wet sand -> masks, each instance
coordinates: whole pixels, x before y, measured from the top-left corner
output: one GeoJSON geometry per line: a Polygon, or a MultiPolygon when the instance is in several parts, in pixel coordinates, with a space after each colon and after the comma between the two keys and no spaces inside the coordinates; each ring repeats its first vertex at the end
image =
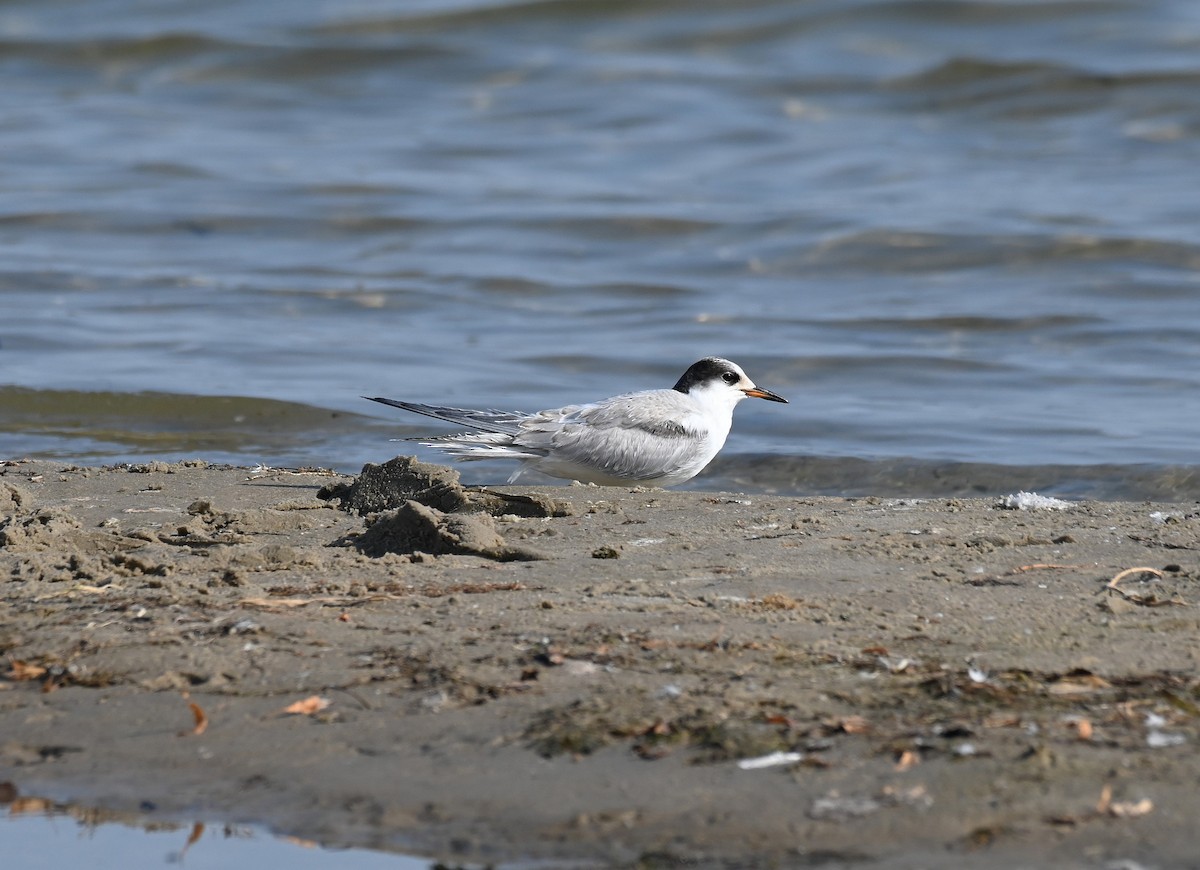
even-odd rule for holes
{"type": "Polygon", "coordinates": [[[550,486],[464,491],[449,470],[396,460],[359,477],[165,463],[103,469],[24,461],[0,467],[0,772],[8,795],[38,794],[147,817],[258,822],[323,843],[395,849],[459,864],[539,860],[575,866],[782,864],[792,866],[1011,867],[1020,864],[1092,867],[1123,860],[1182,867],[1193,861],[1200,704],[1196,609],[1200,518],[1188,504],[1080,502],[1063,509],[1006,510],[999,499],[844,499],[550,486]]]}

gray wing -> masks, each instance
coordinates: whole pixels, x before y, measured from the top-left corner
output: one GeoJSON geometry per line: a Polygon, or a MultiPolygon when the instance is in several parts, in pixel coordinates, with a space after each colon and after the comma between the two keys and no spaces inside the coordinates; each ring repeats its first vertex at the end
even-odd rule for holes
{"type": "Polygon", "coordinates": [[[521,423],[529,418],[528,414],[493,409],[485,410],[465,409],[419,404],[379,397],[362,397],[369,400],[466,427],[480,431],[517,436],[522,430],[521,423]]]}
{"type": "Polygon", "coordinates": [[[709,436],[703,421],[684,395],[671,390],[656,390],[615,397],[600,403],[565,408],[533,415],[525,420],[514,445],[545,451],[555,462],[599,469],[613,476],[634,480],[653,479],[692,463],[703,448],[709,436]]]}

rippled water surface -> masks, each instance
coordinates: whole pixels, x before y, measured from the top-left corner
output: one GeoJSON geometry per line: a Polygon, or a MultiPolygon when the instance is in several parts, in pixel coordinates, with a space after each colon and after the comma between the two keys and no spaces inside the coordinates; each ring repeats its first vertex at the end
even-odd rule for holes
{"type": "MultiPolygon", "coordinates": [[[[740,3],[394,0],[196,3],[192,2],[6,2],[0,15],[0,454],[114,462],[145,455],[354,468],[397,452],[387,438],[431,431],[427,424],[361,401],[366,394],[438,403],[535,409],[671,383],[696,357],[729,356],[793,404],[744,403],[722,462],[696,485],[738,484],[795,491],[930,490],[947,468],[1015,467],[987,488],[1063,487],[1100,475],[1104,494],[1129,494],[1157,475],[1190,480],[1200,407],[1200,5],[1192,0],[897,0],[740,3]]],[[[971,471],[957,489],[982,486],[971,471]]]]}

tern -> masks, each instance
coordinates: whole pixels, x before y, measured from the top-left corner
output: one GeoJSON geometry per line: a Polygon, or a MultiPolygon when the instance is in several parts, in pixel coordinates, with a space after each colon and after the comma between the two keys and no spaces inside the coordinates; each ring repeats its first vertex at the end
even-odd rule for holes
{"type": "Polygon", "coordinates": [[[439,449],[461,461],[504,459],[522,460],[508,482],[513,483],[526,471],[532,470],[554,477],[607,486],[640,485],[667,487],[685,483],[704,469],[723,447],[730,429],[734,407],[748,396],[786,404],[787,399],[757,386],[735,362],[711,356],[692,364],[672,388],[627,393],[598,401],[530,413],[452,408],[377,397],[362,398],[476,430],[468,433],[409,439],[439,449]]]}

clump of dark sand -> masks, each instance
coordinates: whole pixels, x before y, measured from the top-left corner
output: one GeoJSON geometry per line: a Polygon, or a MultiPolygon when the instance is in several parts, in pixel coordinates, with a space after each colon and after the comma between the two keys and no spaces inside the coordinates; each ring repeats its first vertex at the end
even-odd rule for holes
{"type": "Polygon", "coordinates": [[[318,498],[339,502],[343,509],[362,515],[397,509],[411,500],[443,512],[484,512],[497,515],[510,514],[525,517],[548,517],[569,516],[574,512],[569,503],[538,494],[522,495],[503,493],[485,489],[469,489],[461,486],[459,473],[446,467],[424,463],[411,456],[400,456],[380,465],[366,464],[352,483],[341,483],[325,487],[318,492],[318,498]]]}
{"type": "Polygon", "coordinates": [[[353,545],[366,555],[378,557],[388,553],[409,554],[418,552],[433,555],[454,554],[479,556],[500,561],[525,561],[544,558],[529,550],[509,546],[496,530],[491,517],[484,514],[459,515],[446,513],[410,499],[399,508],[368,518],[366,531],[351,540],[353,545]]]}
{"type": "Polygon", "coordinates": [[[340,501],[343,509],[362,515],[396,509],[412,500],[440,511],[451,512],[461,510],[469,504],[465,491],[459,482],[459,473],[451,469],[422,462],[413,457],[401,456],[380,465],[365,464],[359,476],[350,483],[340,483],[324,487],[317,493],[320,499],[340,501]]]}

